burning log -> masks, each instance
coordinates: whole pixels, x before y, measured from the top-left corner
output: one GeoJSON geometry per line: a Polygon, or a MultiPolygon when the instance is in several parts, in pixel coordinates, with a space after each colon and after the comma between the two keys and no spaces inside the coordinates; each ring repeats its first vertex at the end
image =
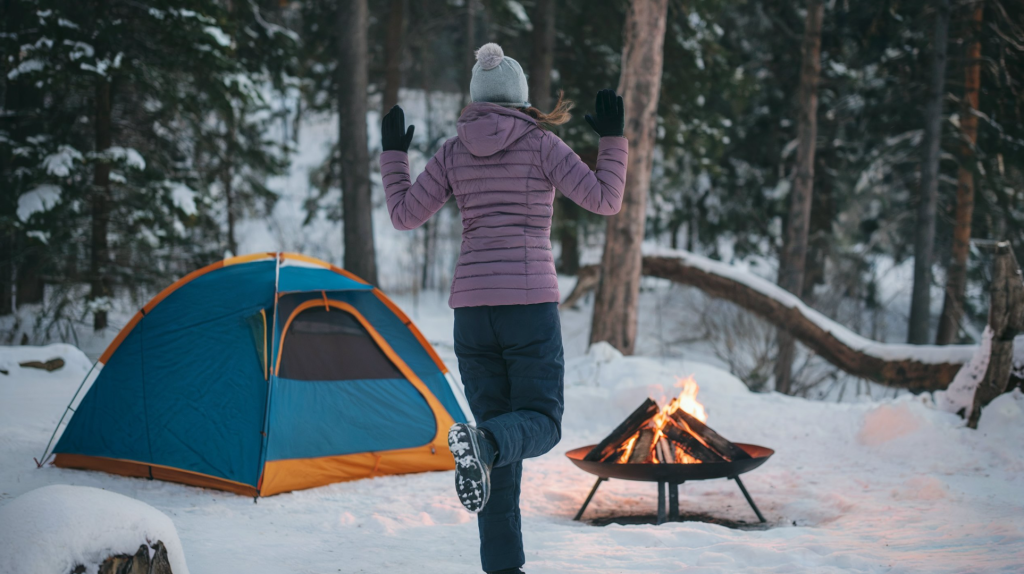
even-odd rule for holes
{"type": "Polygon", "coordinates": [[[673,422],[667,423],[662,431],[666,437],[678,446],[688,455],[700,462],[705,463],[722,462],[727,460],[724,457],[706,446],[694,436],[673,422]]]}
{"type": "Polygon", "coordinates": [[[663,436],[658,442],[656,448],[657,461],[663,464],[668,464],[675,463],[675,448],[667,438],[663,436]]]}
{"type": "Polygon", "coordinates": [[[606,461],[622,449],[623,445],[660,411],[656,402],[648,398],[603,440],[583,458],[587,461],[606,461]]]}
{"type": "Polygon", "coordinates": [[[741,460],[752,458],[748,453],[723,437],[704,423],[683,410],[679,409],[669,415],[671,419],[684,429],[688,430],[690,434],[697,437],[712,450],[727,461],[741,460]]]}
{"type": "Polygon", "coordinates": [[[653,429],[645,428],[641,430],[637,439],[633,445],[632,452],[629,454],[628,463],[643,463],[652,462],[655,432],[653,429]]]}

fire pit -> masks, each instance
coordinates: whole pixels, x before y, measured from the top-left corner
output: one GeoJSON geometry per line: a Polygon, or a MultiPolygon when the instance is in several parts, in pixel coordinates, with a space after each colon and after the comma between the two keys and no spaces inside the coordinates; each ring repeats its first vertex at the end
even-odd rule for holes
{"type": "Polygon", "coordinates": [[[765,519],[738,476],[761,466],[775,452],[771,449],[755,445],[730,442],[705,424],[707,417],[702,405],[695,399],[699,387],[691,377],[678,381],[683,391],[661,410],[655,401],[648,399],[599,444],[578,448],[565,454],[579,468],[599,477],[573,520],[580,520],[601,483],[611,478],[658,483],[658,524],[679,519],[678,486],[688,481],[728,478],[735,481],[762,524],[765,519]]]}

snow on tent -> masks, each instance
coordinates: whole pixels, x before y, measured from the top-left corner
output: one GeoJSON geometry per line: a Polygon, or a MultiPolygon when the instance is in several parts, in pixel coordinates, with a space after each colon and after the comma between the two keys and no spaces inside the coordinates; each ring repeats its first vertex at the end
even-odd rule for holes
{"type": "Polygon", "coordinates": [[[160,479],[256,496],[262,496],[360,478],[455,468],[445,437],[451,423],[466,420],[453,392],[446,367],[416,327],[382,291],[349,273],[319,260],[295,254],[263,253],[224,260],[189,274],[160,293],[132,318],[98,360],[103,367],[76,409],[54,450],[54,465],[160,479]]]}

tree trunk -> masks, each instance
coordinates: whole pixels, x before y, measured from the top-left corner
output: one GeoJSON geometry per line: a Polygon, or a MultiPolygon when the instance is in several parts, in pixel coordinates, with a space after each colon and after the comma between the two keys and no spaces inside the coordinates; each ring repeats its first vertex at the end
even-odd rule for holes
{"type": "Polygon", "coordinates": [[[1018,333],[1024,331],[1024,283],[1018,263],[1008,242],[1000,242],[995,247],[990,295],[990,306],[988,323],[992,330],[992,344],[987,368],[984,376],[976,388],[972,409],[968,417],[968,427],[976,428],[983,407],[1001,394],[1010,390],[1010,382],[1014,351],[1014,339],[1018,333]]]}
{"type": "Polygon", "coordinates": [[[463,84],[463,107],[471,103],[471,99],[469,88],[471,77],[472,69],[475,63],[475,51],[479,47],[476,42],[475,24],[476,16],[476,0],[466,0],[466,18],[465,27],[466,37],[467,63],[464,67],[466,79],[463,84]]]}
{"type": "Polygon", "coordinates": [[[233,183],[233,163],[234,143],[236,135],[233,111],[229,111],[225,152],[221,174],[224,189],[227,215],[228,237],[228,248],[233,256],[238,254],[238,249],[235,230],[236,219],[233,183]]]}
{"type": "Polygon", "coordinates": [[[569,275],[577,274],[580,268],[580,251],[579,240],[581,208],[565,196],[559,195],[558,199],[560,211],[559,240],[561,248],[559,271],[569,275]]]}
{"type": "Polygon", "coordinates": [[[17,306],[40,303],[44,302],[45,286],[43,275],[44,249],[39,245],[37,240],[23,238],[20,242],[19,257],[20,261],[16,269],[16,276],[15,297],[17,306]]]}
{"type": "Polygon", "coordinates": [[[626,18],[620,82],[618,92],[624,100],[625,114],[625,132],[630,148],[622,209],[619,213],[608,218],[605,247],[602,262],[602,279],[598,287],[593,313],[590,343],[606,341],[623,353],[629,355],[633,354],[637,332],[637,310],[641,273],[641,246],[644,235],[647,196],[650,184],[657,125],[657,112],[663,68],[663,48],[666,26],[668,0],[632,0],[626,18]]]}
{"type": "Polygon", "coordinates": [[[15,294],[14,283],[16,275],[15,270],[16,265],[14,244],[15,230],[11,228],[0,228],[0,316],[12,314],[15,308],[14,301],[15,294]]]}
{"type": "Polygon", "coordinates": [[[974,180],[970,163],[974,158],[974,149],[977,139],[978,119],[974,112],[978,109],[979,101],[981,48],[980,39],[984,5],[980,0],[972,11],[969,29],[969,42],[966,50],[965,85],[960,116],[961,148],[955,211],[955,220],[951,259],[947,272],[947,280],[942,313],[939,320],[936,343],[942,345],[951,344],[956,340],[963,314],[969,248],[974,202],[974,180]]]}
{"type": "Polygon", "coordinates": [[[908,342],[912,344],[926,344],[929,339],[930,291],[932,283],[932,270],[938,188],[941,131],[949,18],[949,0],[938,0],[935,4],[936,13],[930,91],[925,112],[924,142],[924,155],[921,167],[920,192],[915,243],[914,281],[908,329],[908,342]]]}
{"type": "Polygon", "coordinates": [[[387,27],[386,42],[384,47],[385,57],[385,74],[383,96],[382,114],[386,114],[392,107],[398,103],[398,94],[401,84],[401,63],[404,46],[405,6],[406,0],[390,0],[387,27]]]}
{"type": "Polygon", "coordinates": [[[345,0],[339,5],[337,26],[338,48],[338,77],[339,149],[342,192],[344,236],[344,268],[372,284],[378,284],[373,233],[371,188],[369,173],[369,158],[366,117],[367,113],[367,40],[368,12],[366,0],[345,0]]]}
{"type": "MultiPolygon", "coordinates": [[[[817,132],[818,85],[820,74],[820,55],[823,8],[822,0],[808,0],[804,35],[801,49],[802,57],[798,101],[799,109],[797,135],[798,140],[797,159],[792,190],[790,194],[787,224],[780,261],[778,281],[780,287],[798,296],[802,296],[808,243],[808,231],[811,211],[814,181],[814,162],[817,132]]],[[[792,389],[792,365],[795,354],[795,340],[785,332],[779,334],[779,350],[775,368],[775,390],[788,395],[792,389]]]]}
{"type": "MultiPolygon", "coordinates": [[[[111,296],[111,282],[108,274],[109,256],[108,234],[110,202],[110,162],[105,158],[99,158],[95,162],[91,201],[91,244],[90,267],[91,286],[89,299],[93,301],[111,296]]],[[[105,77],[96,80],[94,109],[95,150],[97,154],[101,154],[111,147],[112,140],[111,111],[111,85],[105,77]]],[[[95,310],[93,321],[94,330],[100,331],[108,325],[107,310],[95,310]]]]}
{"type": "Polygon", "coordinates": [[[551,84],[551,75],[553,67],[556,31],[555,20],[555,0],[536,0],[531,19],[533,24],[532,41],[532,47],[529,72],[529,79],[530,99],[533,106],[544,112],[549,112],[553,103],[551,84]]]}

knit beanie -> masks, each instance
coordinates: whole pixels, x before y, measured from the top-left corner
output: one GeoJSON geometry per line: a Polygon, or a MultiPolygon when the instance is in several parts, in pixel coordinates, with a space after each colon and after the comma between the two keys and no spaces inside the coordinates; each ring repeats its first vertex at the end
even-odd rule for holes
{"type": "Polygon", "coordinates": [[[526,77],[520,65],[516,60],[505,56],[501,47],[494,43],[487,43],[476,52],[477,63],[473,66],[470,87],[470,95],[473,102],[486,102],[508,107],[523,108],[530,107],[528,100],[528,86],[526,77]]]}

